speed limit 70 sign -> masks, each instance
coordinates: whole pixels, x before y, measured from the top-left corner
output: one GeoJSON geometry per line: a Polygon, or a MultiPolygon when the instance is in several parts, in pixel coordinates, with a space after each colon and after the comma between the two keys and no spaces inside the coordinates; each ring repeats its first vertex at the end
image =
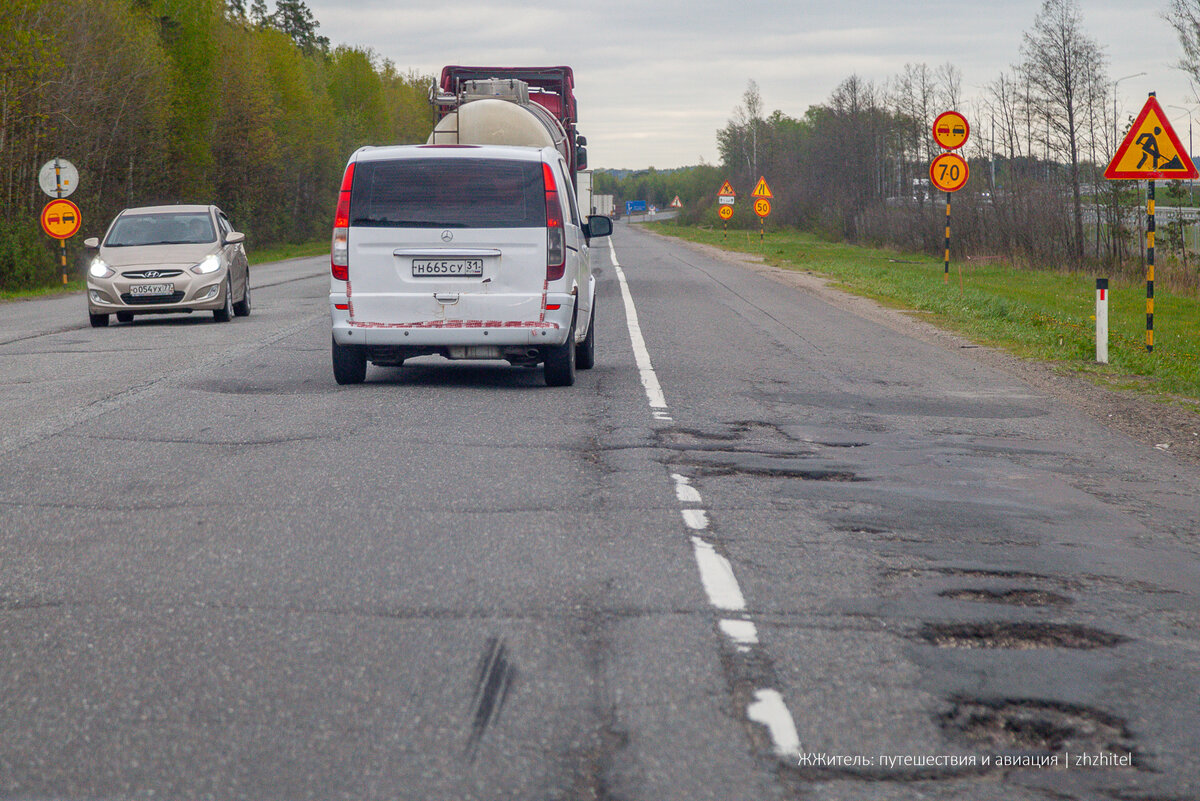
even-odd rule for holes
{"type": "Polygon", "coordinates": [[[930,166],[930,179],[932,184],[942,191],[953,192],[963,188],[969,176],[969,170],[967,162],[958,154],[951,152],[941,154],[933,160],[930,166]]]}

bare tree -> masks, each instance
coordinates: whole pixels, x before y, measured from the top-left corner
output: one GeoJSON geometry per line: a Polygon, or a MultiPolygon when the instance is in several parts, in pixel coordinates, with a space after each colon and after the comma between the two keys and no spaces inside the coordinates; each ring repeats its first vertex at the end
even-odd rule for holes
{"type": "Polygon", "coordinates": [[[734,111],[733,117],[726,126],[717,133],[718,145],[723,163],[740,170],[744,164],[747,178],[754,179],[760,174],[758,170],[758,141],[761,127],[763,123],[763,106],[757,83],[753,80],[749,80],[740,105],[734,111]]]}
{"type": "Polygon", "coordinates": [[[1044,0],[1041,10],[1034,22],[1032,30],[1025,33],[1022,47],[1023,71],[1030,86],[1031,101],[1047,122],[1047,145],[1055,144],[1059,154],[1067,159],[1070,169],[1070,180],[1074,209],[1074,238],[1071,249],[1077,260],[1082,260],[1084,239],[1080,168],[1079,159],[1087,118],[1086,104],[1104,95],[1093,84],[1104,85],[1106,56],[1100,46],[1083,32],[1081,14],[1076,0],[1044,0]]]}
{"type": "Polygon", "coordinates": [[[1176,29],[1184,53],[1177,65],[1189,73],[1195,80],[1200,81],[1200,0],[1170,0],[1167,8],[1163,14],[1163,18],[1176,29]]]}
{"type": "Polygon", "coordinates": [[[946,62],[936,69],[936,76],[938,92],[938,99],[943,105],[945,110],[958,110],[962,99],[961,94],[962,75],[961,70],[950,62],[946,62]]]}

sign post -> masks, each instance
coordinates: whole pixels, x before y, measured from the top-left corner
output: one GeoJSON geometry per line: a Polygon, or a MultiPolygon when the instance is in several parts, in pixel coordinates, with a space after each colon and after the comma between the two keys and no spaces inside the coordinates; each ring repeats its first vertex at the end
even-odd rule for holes
{"type": "MultiPolygon", "coordinates": [[[[74,165],[65,159],[56,157],[42,166],[39,172],[39,184],[45,194],[60,201],[74,192],[78,184],[78,172],[74,165]]],[[[62,201],[69,208],[59,207],[55,216],[58,222],[48,225],[48,210],[56,203],[52,201],[42,212],[42,225],[47,234],[60,240],[60,254],[63,285],[68,283],[66,256],[66,239],[73,235],[79,229],[80,215],[78,208],[70,201],[62,201]],[[67,230],[66,218],[74,219],[76,225],[65,235],[55,233],[67,230]]]]}
{"type": "Polygon", "coordinates": [[[1096,278],[1096,310],[1095,314],[1096,326],[1096,362],[1102,364],[1108,364],[1108,278],[1096,278]]]}
{"type": "Polygon", "coordinates": [[[770,189],[765,180],[765,177],[761,176],[751,195],[755,198],[754,205],[754,210],[760,219],[760,247],[765,241],[765,219],[771,212],[771,205],[770,200],[774,197],[770,189]]]}
{"type": "Polygon", "coordinates": [[[1145,105],[1117,150],[1105,173],[1105,178],[1111,180],[1147,180],[1147,222],[1146,243],[1147,265],[1146,290],[1146,351],[1152,353],[1154,345],[1155,189],[1155,180],[1194,179],[1200,175],[1157,101],[1155,93],[1151,92],[1145,105]]]}
{"type": "MultiPolygon", "coordinates": [[[[948,285],[949,275],[951,203],[951,193],[960,190],[969,177],[969,166],[963,158],[953,151],[961,147],[968,140],[970,128],[965,116],[955,111],[947,111],[939,115],[935,120],[933,126],[933,136],[937,144],[947,151],[934,158],[930,166],[930,179],[932,185],[946,192],[946,219],[944,237],[944,267],[943,282],[948,285]]],[[[960,267],[960,293],[962,288],[961,265],[960,267]]]]}
{"type": "Polygon", "coordinates": [[[736,198],[736,194],[728,180],[725,180],[718,193],[718,200],[719,206],[718,213],[723,222],[723,230],[722,241],[724,242],[727,237],[727,225],[728,221],[733,215],[734,210],[733,208],[736,198]]]}

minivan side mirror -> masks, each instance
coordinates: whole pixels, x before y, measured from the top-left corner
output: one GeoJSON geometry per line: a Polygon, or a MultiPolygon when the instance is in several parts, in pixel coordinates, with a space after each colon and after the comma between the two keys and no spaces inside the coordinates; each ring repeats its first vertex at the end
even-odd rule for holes
{"type": "Polygon", "coordinates": [[[99,248],[99,239],[96,237],[91,237],[84,240],[83,243],[84,247],[90,249],[95,249],[99,248]]]}
{"type": "Polygon", "coordinates": [[[611,218],[603,215],[589,215],[587,222],[584,227],[584,233],[587,238],[602,237],[606,237],[611,235],[613,230],[613,224],[611,218]]]}

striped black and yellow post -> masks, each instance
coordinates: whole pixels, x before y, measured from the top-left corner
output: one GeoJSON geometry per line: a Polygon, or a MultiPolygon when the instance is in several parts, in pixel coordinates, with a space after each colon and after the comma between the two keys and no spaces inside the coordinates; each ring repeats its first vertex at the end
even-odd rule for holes
{"type": "Polygon", "coordinates": [[[951,193],[946,191],[946,216],[944,236],[944,284],[948,285],[949,275],[950,247],[951,196],[951,193]]]}
{"type": "Polygon", "coordinates": [[[1146,349],[1148,353],[1153,351],[1154,345],[1154,288],[1155,266],[1155,180],[1147,180],[1147,222],[1146,243],[1147,265],[1146,294],[1146,349]]]}

